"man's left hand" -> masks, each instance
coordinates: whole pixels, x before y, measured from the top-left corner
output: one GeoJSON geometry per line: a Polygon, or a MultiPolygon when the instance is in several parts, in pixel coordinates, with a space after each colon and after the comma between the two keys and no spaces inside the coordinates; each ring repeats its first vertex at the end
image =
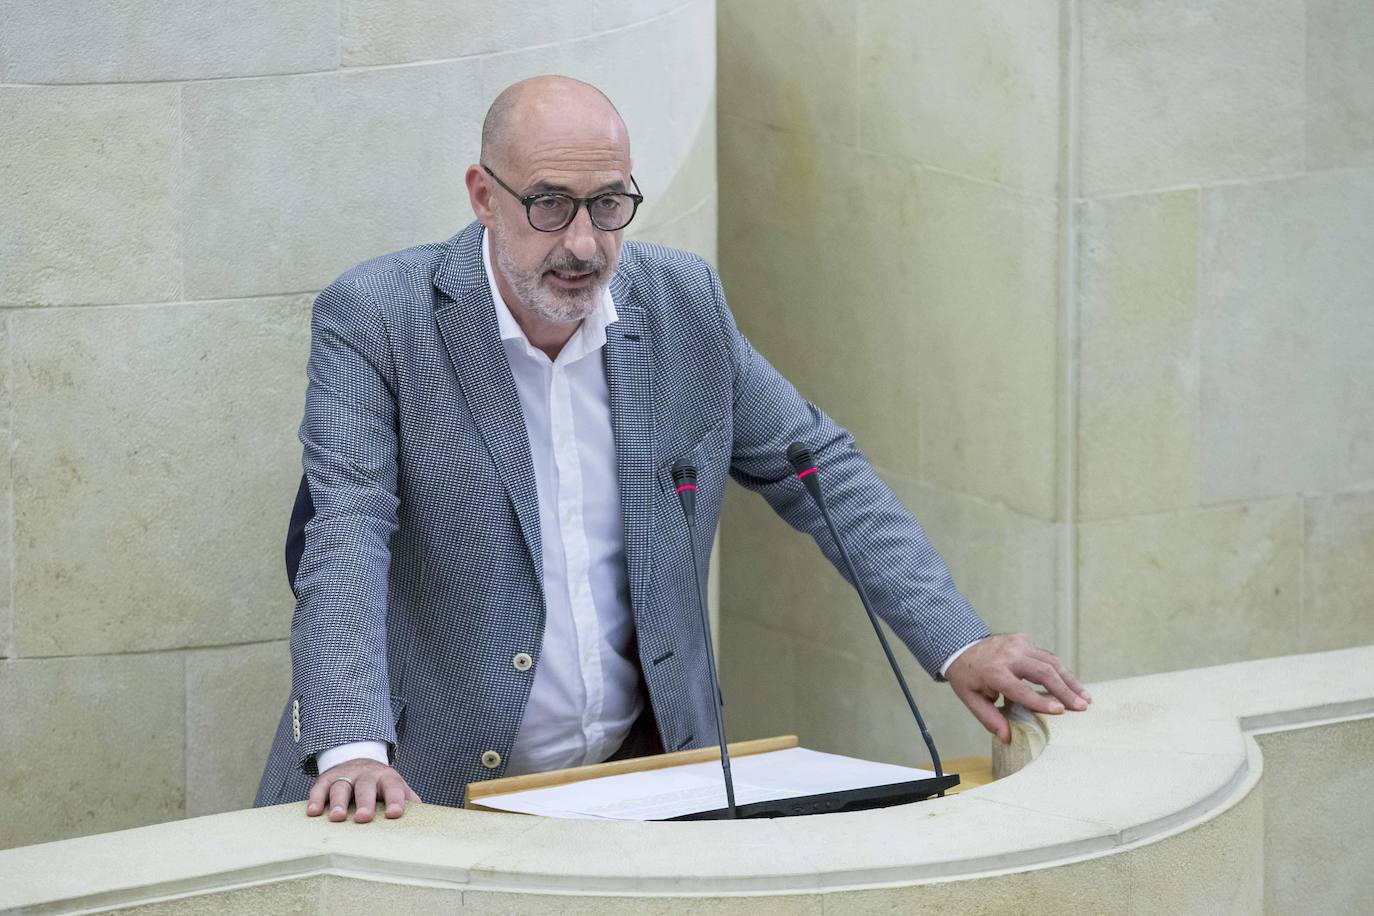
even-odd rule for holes
{"type": "Polygon", "coordinates": [[[996,634],[969,646],[949,667],[946,676],[958,697],[986,729],[1004,744],[1010,742],[1010,730],[1007,720],[995,704],[1000,695],[1035,712],[1060,715],[1067,708],[1078,711],[1085,710],[1091,701],[1091,695],[1053,653],[1037,648],[1024,634],[996,634]],[[1041,685],[1048,691],[1048,696],[1037,691],[1032,685],[1041,685]]]}

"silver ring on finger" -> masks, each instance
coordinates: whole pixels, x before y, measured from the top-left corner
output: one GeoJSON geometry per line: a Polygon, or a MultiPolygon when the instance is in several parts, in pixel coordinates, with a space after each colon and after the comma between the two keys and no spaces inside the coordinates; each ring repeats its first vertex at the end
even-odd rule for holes
{"type": "Polygon", "coordinates": [[[339,782],[345,782],[352,786],[354,785],[354,781],[352,778],[345,776],[338,776],[331,781],[330,786],[339,782]]]}

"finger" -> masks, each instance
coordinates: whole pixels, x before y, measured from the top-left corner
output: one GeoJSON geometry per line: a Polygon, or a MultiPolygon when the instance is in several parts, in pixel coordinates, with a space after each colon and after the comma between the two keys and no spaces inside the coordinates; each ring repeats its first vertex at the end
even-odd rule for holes
{"type": "Polygon", "coordinates": [[[358,777],[354,790],[354,798],[356,806],[354,818],[355,823],[369,823],[373,818],[377,793],[377,778],[369,773],[358,777]]]}
{"type": "Polygon", "coordinates": [[[318,816],[323,812],[327,800],[330,784],[330,780],[322,774],[316,778],[309,791],[307,798],[307,806],[306,811],[308,816],[318,816]]]}
{"type": "Polygon", "coordinates": [[[1060,677],[1073,692],[1083,698],[1085,702],[1090,703],[1092,699],[1090,694],[1083,685],[1058,657],[1046,650],[1036,649],[1033,653],[1036,657],[1052,666],[1060,677]]]}
{"type": "Polygon", "coordinates": [[[381,780],[380,784],[385,805],[385,817],[390,818],[401,817],[404,812],[407,788],[403,779],[397,774],[392,772],[381,780]]]}
{"type": "Polygon", "coordinates": [[[405,789],[406,795],[406,799],[415,802],[422,802],[421,797],[412,789],[407,784],[405,789]]]}
{"type": "Polygon", "coordinates": [[[1043,695],[1034,690],[1029,684],[1022,680],[1005,683],[1002,689],[1002,693],[1009,701],[1017,703],[1034,712],[1057,715],[1064,712],[1064,708],[1061,702],[1057,699],[1043,695]]]}
{"type": "Polygon", "coordinates": [[[1042,661],[1023,666],[1022,676],[1033,683],[1042,685],[1065,706],[1078,710],[1085,709],[1087,704],[1078,694],[1069,688],[1054,665],[1042,661]]]}
{"type": "Polygon", "coordinates": [[[1005,717],[990,699],[975,691],[956,692],[960,699],[987,731],[995,736],[1001,743],[1006,744],[1010,742],[1010,729],[1005,717]]]}
{"type": "Polygon", "coordinates": [[[334,822],[340,822],[346,820],[348,807],[352,794],[353,786],[346,780],[336,778],[329,787],[329,802],[330,806],[329,819],[334,822]]]}

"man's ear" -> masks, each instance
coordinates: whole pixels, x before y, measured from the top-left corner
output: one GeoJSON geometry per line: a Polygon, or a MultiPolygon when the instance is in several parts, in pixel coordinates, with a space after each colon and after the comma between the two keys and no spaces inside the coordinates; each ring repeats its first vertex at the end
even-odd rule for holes
{"type": "Polygon", "coordinates": [[[465,174],[465,182],[469,194],[470,204],[477,219],[485,226],[491,228],[492,221],[491,185],[485,173],[478,164],[470,165],[465,174]]]}

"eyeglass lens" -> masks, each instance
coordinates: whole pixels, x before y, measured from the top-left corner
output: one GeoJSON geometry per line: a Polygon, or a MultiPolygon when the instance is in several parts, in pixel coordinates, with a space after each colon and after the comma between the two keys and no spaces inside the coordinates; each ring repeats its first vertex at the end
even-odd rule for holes
{"type": "MultiPolygon", "coordinates": [[[[537,195],[529,204],[528,211],[531,224],[537,229],[544,231],[556,231],[568,225],[574,217],[577,203],[573,198],[560,194],[537,195]]],[[[604,231],[614,231],[626,226],[634,214],[635,207],[633,198],[624,194],[608,193],[589,200],[587,205],[593,225],[604,231]]]]}

